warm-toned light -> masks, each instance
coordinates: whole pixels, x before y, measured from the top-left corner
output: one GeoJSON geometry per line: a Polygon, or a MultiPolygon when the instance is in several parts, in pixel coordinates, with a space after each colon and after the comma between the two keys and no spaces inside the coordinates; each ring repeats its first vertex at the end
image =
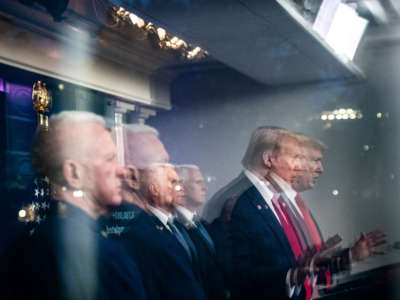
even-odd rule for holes
{"type": "Polygon", "coordinates": [[[151,36],[152,39],[156,39],[155,44],[162,49],[175,51],[180,56],[190,60],[195,59],[200,59],[208,55],[207,51],[205,51],[199,47],[193,46],[180,39],[177,37],[170,34],[164,29],[156,26],[150,22],[147,22],[136,15],[126,10],[122,7],[119,8],[113,7],[113,12],[112,16],[114,20],[118,23],[128,23],[135,26],[143,32],[147,37],[151,36]]]}

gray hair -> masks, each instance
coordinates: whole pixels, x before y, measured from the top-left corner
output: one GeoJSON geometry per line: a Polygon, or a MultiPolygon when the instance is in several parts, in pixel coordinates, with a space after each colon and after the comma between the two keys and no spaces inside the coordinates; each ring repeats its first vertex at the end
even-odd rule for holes
{"type": "Polygon", "coordinates": [[[175,168],[178,175],[183,182],[185,182],[189,180],[189,170],[196,170],[200,171],[200,169],[197,165],[189,164],[184,164],[182,165],[176,165],[175,168]]]}
{"type": "Polygon", "coordinates": [[[105,127],[106,123],[103,117],[100,116],[94,113],[85,111],[63,111],[59,113],[51,116],[49,120],[49,127],[55,126],[60,123],[63,122],[77,123],[80,122],[94,122],[105,127]]]}
{"type": "MultiPolygon", "coordinates": [[[[62,164],[65,157],[66,145],[74,145],[77,141],[76,130],[68,132],[68,125],[79,125],[79,123],[95,123],[105,128],[105,120],[100,116],[90,112],[78,111],[64,111],[62,112],[51,116],[49,120],[49,131],[44,131],[39,128],[36,133],[32,144],[31,157],[32,168],[38,176],[48,176],[53,182],[63,184],[62,168],[62,164]],[[65,134],[69,135],[71,137],[66,139],[65,134]]],[[[76,147],[80,146],[78,143],[76,147]]]]}
{"type": "Polygon", "coordinates": [[[272,153],[274,150],[279,136],[283,133],[289,132],[287,129],[275,126],[263,126],[257,128],[252,134],[246,151],[244,156],[242,160],[242,164],[244,168],[250,169],[260,166],[262,161],[262,156],[264,152],[272,153]]]}
{"type": "Polygon", "coordinates": [[[125,124],[124,126],[124,130],[127,135],[132,135],[140,133],[148,133],[153,134],[158,137],[159,137],[159,133],[158,130],[150,126],[142,124],[125,124]]]}

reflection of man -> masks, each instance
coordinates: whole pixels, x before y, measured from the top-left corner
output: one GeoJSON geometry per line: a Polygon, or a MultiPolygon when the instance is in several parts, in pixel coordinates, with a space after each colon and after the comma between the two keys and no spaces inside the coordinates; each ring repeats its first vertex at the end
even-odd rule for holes
{"type": "MultiPolygon", "coordinates": [[[[291,184],[293,188],[296,192],[295,201],[302,213],[302,217],[305,219],[309,219],[309,230],[313,232],[316,237],[314,240],[318,239],[322,240],[319,230],[316,232],[317,225],[315,221],[301,196],[297,193],[312,189],[313,189],[317,180],[324,170],[322,162],[323,156],[323,152],[328,148],[321,141],[300,135],[299,136],[302,141],[302,151],[305,157],[303,167],[291,184]]],[[[379,245],[385,243],[385,235],[379,231],[374,231],[362,235],[358,241],[350,248],[348,263],[360,261],[375,253],[378,254],[382,252],[377,251],[373,248],[379,245]]]]}
{"type": "MultiPolygon", "coordinates": [[[[282,129],[271,127],[261,127],[254,132],[242,163],[245,169],[241,176],[234,181],[234,185],[225,190],[213,201],[223,207],[220,215],[211,225],[224,229],[230,238],[228,242],[231,251],[226,251],[231,257],[225,264],[232,265],[231,274],[232,298],[245,298],[260,299],[269,297],[281,299],[289,298],[296,299],[311,299],[313,282],[308,276],[311,274],[311,262],[316,263],[318,268],[325,257],[319,255],[319,249],[335,245],[335,241],[324,244],[316,224],[304,203],[297,201],[298,195],[294,187],[296,182],[311,166],[303,146],[305,138],[282,129]]],[[[322,171],[322,164],[314,162],[310,184],[314,184],[317,177],[322,171]]],[[[344,252],[340,252],[341,265],[348,265],[349,255],[344,252]]],[[[330,266],[331,257],[327,256],[323,266],[330,266]]]]}
{"type": "Polygon", "coordinates": [[[110,235],[120,235],[131,223],[141,210],[146,208],[136,192],[138,189],[138,183],[139,169],[144,169],[154,163],[164,163],[168,162],[169,156],[159,138],[159,134],[156,129],[146,125],[138,124],[130,124],[124,126],[125,146],[125,174],[122,189],[123,202],[120,206],[113,209],[108,217],[103,219],[102,221],[105,232],[110,235]]]}
{"type": "MultiPolygon", "coordinates": [[[[210,205],[222,207],[220,215],[211,225],[222,228],[226,235],[221,234],[222,239],[230,246],[224,248],[229,258],[224,260],[225,273],[231,273],[230,282],[232,299],[283,299],[287,298],[302,299],[306,296],[301,286],[305,277],[302,266],[296,267],[296,259],[285,231],[274,209],[273,202],[276,198],[268,183],[265,179],[272,164],[272,155],[277,140],[286,130],[279,128],[266,126],[256,129],[252,135],[250,142],[243,160],[244,171],[229,187],[212,199],[210,205]]],[[[289,162],[275,156],[275,161],[280,163],[287,169],[292,166],[297,166],[297,158],[285,152],[290,158],[289,162]]],[[[295,176],[296,172],[287,172],[290,178],[295,176]]],[[[291,137],[285,143],[295,143],[291,137]]]]}
{"type": "Polygon", "coordinates": [[[184,227],[193,241],[196,247],[198,255],[198,259],[197,268],[199,273],[208,299],[226,299],[222,274],[216,260],[216,250],[214,242],[206,228],[205,224],[200,221],[197,215],[196,210],[205,203],[205,195],[206,189],[203,177],[198,167],[194,165],[182,165],[176,167],[183,189],[183,197],[177,199],[175,208],[177,215],[177,219],[184,227]]]}
{"type": "Polygon", "coordinates": [[[144,292],[136,266],[121,247],[114,242],[104,238],[99,234],[96,220],[107,211],[108,206],[121,204],[121,179],[123,171],[117,160],[117,153],[110,134],[104,127],[104,121],[101,117],[85,112],[64,112],[50,118],[50,132],[41,132],[35,137],[32,153],[33,168],[41,176],[48,176],[53,186],[53,195],[48,214],[32,237],[23,240],[12,255],[10,262],[11,294],[11,299],[145,299],[144,292]]]}
{"type": "Polygon", "coordinates": [[[146,211],[141,211],[121,237],[123,241],[133,254],[138,263],[142,276],[145,288],[149,299],[205,299],[204,293],[193,269],[193,254],[190,246],[180,230],[173,222],[174,204],[173,206],[174,189],[178,184],[179,179],[174,170],[173,166],[166,164],[154,164],[138,172],[138,194],[144,203],[146,211]]]}

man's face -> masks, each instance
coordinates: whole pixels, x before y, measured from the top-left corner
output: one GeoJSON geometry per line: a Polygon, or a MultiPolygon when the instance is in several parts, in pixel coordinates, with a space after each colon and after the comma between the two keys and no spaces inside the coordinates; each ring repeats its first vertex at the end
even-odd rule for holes
{"type": "Polygon", "coordinates": [[[159,201],[158,205],[162,208],[169,210],[173,207],[174,203],[174,199],[178,193],[175,189],[179,182],[179,178],[175,171],[174,167],[170,166],[165,166],[160,168],[163,169],[163,176],[160,177],[159,187],[160,189],[159,201]]]}
{"type": "Polygon", "coordinates": [[[200,171],[196,169],[192,168],[191,167],[188,171],[189,176],[188,180],[184,183],[185,195],[186,201],[192,206],[197,207],[205,203],[206,197],[206,187],[204,181],[204,179],[200,171]]]}
{"type": "Polygon", "coordinates": [[[110,205],[118,205],[122,202],[121,189],[121,180],[124,172],[122,167],[117,160],[117,151],[110,134],[104,128],[100,127],[96,131],[96,138],[92,146],[93,153],[89,154],[88,157],[83,164],[85,168],[85,192],[90,194],[95,202],[101,207],[106,207],[110,205]]]}
{"type": "Polygon", "coordinates": [[[173,187],[173,201],[175,205],[183,205],[183,200],[185,196],[185,190],[184,185],[182,180],[177,174],[175,170],[174,169],[175,174],[172,174],[173,182],[174,186],[173,187]]]}
{"type": "Polygon", "coordinates": [[[279,153],[273,155],[271,159],[271,170],[279,176],[288,183],[292,185],[296,177],[305,167],[304,158],[304,154],[300,145],[296,140],[292,139],[284,139],[281,141],[281,145],[279,153]]]}
{"type": "Polygon", "coordinates": [[[305,170],[303,170],[295,180],[293,186],[296,191],[301,192],[306,190],[313,189],[318,178],[323,171],[322,159],[323,157],[321,150],[314,148],[306,148],[306,159],[305,170]]]}

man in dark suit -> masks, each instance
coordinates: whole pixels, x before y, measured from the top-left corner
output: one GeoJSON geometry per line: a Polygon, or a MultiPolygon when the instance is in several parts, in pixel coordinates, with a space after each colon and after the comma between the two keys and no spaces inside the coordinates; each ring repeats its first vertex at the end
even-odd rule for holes
{"type": "Polygon", "coordinates": [[[206,189],[203,177],[198,167],[194,165],[181,165],[175,167],[179,176],[180,182],[182,186],[183,196],[180,195],[175,198],[175,209],[177,217],[177,221],[184,226],[195,246],[198,254],[198,258],[197,267],[208,299],[212,300],[222,299],[226,299],[227,295],[225,290],[223,277],[220,267],[217,262],[216,249],[215,244],[207,229],[207,225],[200,221],[196,211],[199,207],[205,203],[205,193],[206,189]]]}
{"type": "Polygon", "coordinates": [[[204,291],[193,268],[194,258],[190,248],[182,234],[173,221],[173,190],[178,183],[178,178],[172,166],[167,164],[154,164],[138,172],[138,193],[145,204],[145,208],[133,221],[131,225],[121,236],[121,240],[132,254],[137,262],[142,275],[143,282],[149,299],[196,299],[201,300],[205,299],[204,291]]]}
{"type": "Polygon", "coordinates": [[[108,235],[121,235],[126,228],[130,226],[133,221],[142,210],[146,210],[145,205],[139,195],[137,195],[139,170],[144,169],[154,163],[168,163],[169,156],[163,144],[159,138],[159,132],[154,128],[147,125],[139,124],[128,124],[124,126],[124,153],[125,167],[124,178],[122,182],[122,202],[120,206],[111,208],[110,212],[101,221],[103,227],[103,231],[108,235]]]}
{"type": "Polygon", "coordinates": [[[239,299],[243,297],[258,299],[269,297],[281,299],[294,295],[297,297],[302,290],[299,286],[295,292],[296,285],[290,283],[290,278],[294,273],[299,274],[299,272],[292,272],[295,268],[296,260],[291,250],[289,242],[275,213],[270,207],[273,194],[265,178],[268,174],[270,166],[269,157],[272,153],[279,135],[288,131],[277,127],[264,126],[254,131],[242,163],[245,169],[238,177],[217,193],[206,205],[203,211],[204,218],[211,223],[211,231],[220,254],[218,258],[221,263],[232,293],[232,298],[239,299]]]}
{"type": "Polygon", "coordinates": [[[63,112],[50,118],[49,131],[40,131],[34,139],[32,154],[33,168],[40,177],[48,176],[52,186],[52,198],[50,202],[47,215],[36,217],[36,222],[40,224],[36,230],[20,240],[8,253],[7,259],[8,269],[9,291],[8,298],[13,299],[61,299],[65,300],[86,299],[90,300],[101,299],[146,299],[140,276],[135,263],[119,244],[101,236],[97,224],[97,219],[106,212],[109,205],[119,205],[121,201],[121,179],[123,171],[117,160],[117,153],[110,134],[104,127],[105,121],[95,114],[84,112],[63,112]]]}
{"type": "MultiPolygon", "coordinates": [[[[330,267],[333,256],[332,252],[324,258],[319,250],[334,246],[336,242],[324,244],[318,248],[314,247],[313,241],[302,234],[307,233],[309,238],[308,228],[302,219],[297,219],[296,208],[295,196],[297,192],[292,193],[292,185],[304,172],[306,165],[302,138],[298,135],[276,127],[261,127],[254,132],[243,160],[244,171],[236,181],[240,189],[234,187],[230,188],[219,198],[213,200],[217,203],[223,203],[219,219],[214,220],[213,224],[223,223],[230,238],[231,246],[231,261],[233,268],[231,281],[233,298],[239,298],[251,295],[255,299],[270,297],[281,299],[289,298],[296,299],[311,299],[314,282],[312,269],[316,270],[330,267]]],[[[349,254],[341,252],[339,256],[344,266],[349,265],[349,254]]]]}

